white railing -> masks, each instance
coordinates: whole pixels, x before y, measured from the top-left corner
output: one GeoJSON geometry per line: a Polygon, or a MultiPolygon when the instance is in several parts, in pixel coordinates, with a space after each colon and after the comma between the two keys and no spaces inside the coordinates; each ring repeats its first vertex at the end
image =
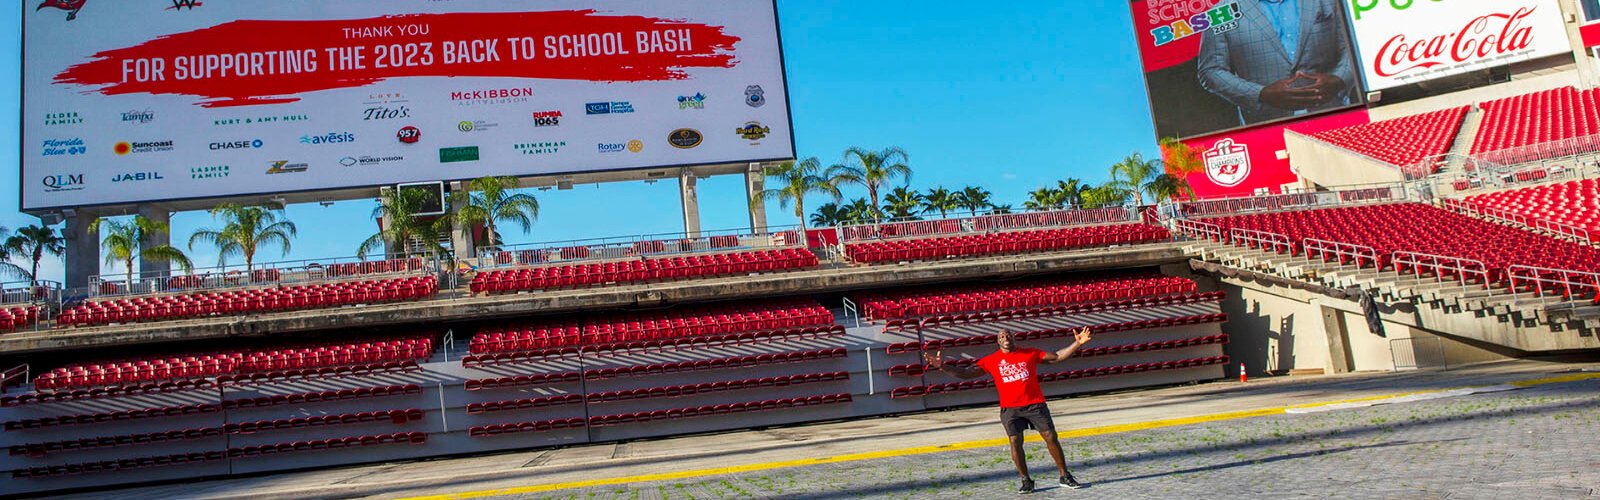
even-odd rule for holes
{"type": "Polygon", "coordinates": [[[1485,288],[1492,286],[1495,277],[1488,266],[1482,261],[1469,259],[1411,252],[1394,252],[1393,261],[1397,274],[1412,274],[1422,277],[1425,272],[1430,272],[1440,282],[1452,277],[1464,284],[1468,284],[1468,278],[1477,277],[1485,288]]]}
{"type": "Polygon", "coordinates": [[[20,281],[0,283],[0,307],[11,305],[32,304],[36,305],[51,304],[59,305],[63,292],[63,287],[61,283],[48,280],[37,280],[35,281],[20,281]]]}
{"type": "Polygon", "coordinates": [[[1225,198],[1179,203],[1175,210],[1184,217],[1207,217],[1238,214],[1270,212],[1276,211],[1334,207],[1408,201],[1405,183],[1385,183],[1368,186],[1351,187],[1335,190],[1274,195],[1225,198]]]}
{"type": "Polygon", "coordinates": [[[745,229],[704,231],[692,236],[687,233],[671,233],[523,244],[481,249],[478,256],[478,266],[485,269],[611,260],[618,260],[743,250],[783,248],[803,248],[807,246],[805,235],[798,230],[798,226],[784,226],[765,233],[750,234],[745,229]]]}
{"type": "Polygon", "coordinates": [[[841,243],[850,243],[898,238],[916,238],[923,237],[1085,225],[1136,222],[1140,220],[1138,209],[1118,206],[1106,208],[1082,210],[1067,210],[998,214],[927,220],[909,220],[843,225],[838,228],[841,243]]]}
{"type": "Polygon", "coordinates": [[[1509,290],[1513,293],[1529,291],[1542,298],[1548,291],[1559,291],[1565,300],[1575,300],[1584,299],[1600,303],[1600,273],[1559,269],[1544,268],[1529,266],[1516,265],[1506,269],[1509,280],[1509,290]]]}
{"type": "Polygon", "coordinates": [[[1205,239],[1221,243],[1227,241],[1227,234],[1221,227],[1214,224],[1199,221],[1183,219],[1177,219],[1173,221],[1173,230],[1178,233],[1192,238],[1205,239]]]}
{"type": "Polygon", "coordinates": [[[122,273],[104,274],[90,277],[88,294],[92,297],[121,296],[301,284],[383,277],[389,275],[435,274],[446,268],[437,256],[379,260],[366,260],[356,257],[329,258],[263,263],[257,263],[247,270],[242,265],[198,268],[183,273],[170,271],[132,274],[122,273]]]}
{"type": "Polygon", "coordinates": [[[1577,161],[1585,156],[1600,156],[1600,134],[1572,138],[1475,154],[1471,156],[1477,159],[1489,161],[1499,165],[1513,165],[1533,163],[1543,163],[1565,161],[1577,161]]]}
{"type": "Polygon", "coordinates": [[[1502,223],[1519,225],[1532,229],[1549,233],[1555,235],[1573,238],[1586,243],[1594,242],[1591,232],[1584,228],[1509,211],[1486,206],[1466,200],[1452,199],[1447,198],[1441,200],[1441,206],[1446,209],[1457,213],[1502,223]]]}
{"type": "Polygon", "coordinates": [[[1292,255],[1296,254],[1296,247],[1294,241],[1287,236],[1275,233],[1238,228],[1234,228],[1229,233],[1230,241],[1235,245],[1243,244],[1249,248],[1254,249],[1270,250],[1277,253],[1284,253],[1292,255]]]}
{"type": "Polygon", "coordinates": [[[1357,267],[1364,267],[1363,262],[1369,262],[1375,267],[1382,267],[1381,256],[1377,250],[1368,246],[1308,238],[1303,241],[1303,247],[1306,257],[1322,259],[1325,263],[1336,257],[1342,265],[1354,262],[1357,267]]]}

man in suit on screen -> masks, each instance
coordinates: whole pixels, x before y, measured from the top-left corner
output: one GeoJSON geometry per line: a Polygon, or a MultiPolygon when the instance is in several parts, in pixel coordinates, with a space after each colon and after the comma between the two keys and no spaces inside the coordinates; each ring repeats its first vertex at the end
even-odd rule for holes
{"type": "Polygon", "coordinates": [[[1248,125],[1341,107],[1357,101],[1357,79],[1342,5],[1336,0],[1233,0],[1239,15],[1233,24],[1214,26],[1203,35],[1198,62],[1199,79],[1203,88],[1238,106],[1242,124],[1248,125]]]}

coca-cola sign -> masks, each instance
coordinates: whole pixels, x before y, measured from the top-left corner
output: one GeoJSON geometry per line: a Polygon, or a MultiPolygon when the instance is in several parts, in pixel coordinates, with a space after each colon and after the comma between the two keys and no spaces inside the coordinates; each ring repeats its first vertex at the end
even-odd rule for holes
{"type": "Polygon", "coordinates": [[[1351,8],[1356,41],[1362,55],[1369,89],[1375,90],[1396,87],[1496,66],[1500,66],[1570,51],[1555,0],[1443,0],[1431,2],[1398,2],[1347,0],[1351,8]]]}

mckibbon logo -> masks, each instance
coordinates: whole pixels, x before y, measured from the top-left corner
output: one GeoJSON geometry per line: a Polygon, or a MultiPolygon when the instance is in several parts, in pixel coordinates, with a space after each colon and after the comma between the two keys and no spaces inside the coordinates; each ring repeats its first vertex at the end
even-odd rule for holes
{"type": "Polygon", "coordinates": [[[1204,160],[1208,178],[1215,184],[1226,187],[1236,186],[1244,182],[1249,176],[1251,169],[1248,146],[1235,143],[1233,139],[1221,139],[1212,148],[1204,153],[1204,160]]]}
{"type": "Polygon", "coordinates": [[[530,86],[519,88],[495,88],[454,91],[450,94],[451,101],[458,106],[499,105],[524,103],[535,94],[530,86]]]}
{"type": "Polygon", "coordinates": [[[114,153],[119,156],[127,156],[131,154],[140,154],[160,152],[169,152],[175,149],[174,141],[170,140],[162,141],[134,142],[119,142],[114,145],[114,153]]]}

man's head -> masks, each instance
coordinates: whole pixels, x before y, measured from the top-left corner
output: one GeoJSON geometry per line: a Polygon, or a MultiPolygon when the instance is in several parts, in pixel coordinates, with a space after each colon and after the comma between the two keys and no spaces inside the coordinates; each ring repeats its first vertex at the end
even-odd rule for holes
{"type": "Polygon", "coordinates": [[[1006,329],[1001,329],[997,334],[997,342],[1002,352],[1012,352],[1015,348],[1015,340],[1011,332],[1006,329]]]}

